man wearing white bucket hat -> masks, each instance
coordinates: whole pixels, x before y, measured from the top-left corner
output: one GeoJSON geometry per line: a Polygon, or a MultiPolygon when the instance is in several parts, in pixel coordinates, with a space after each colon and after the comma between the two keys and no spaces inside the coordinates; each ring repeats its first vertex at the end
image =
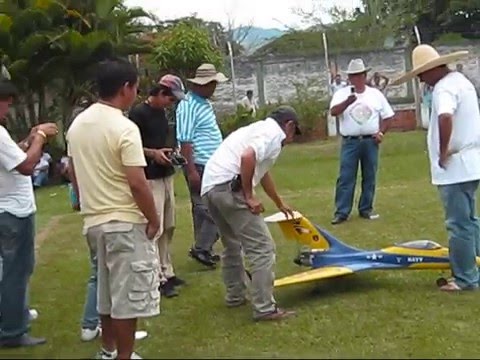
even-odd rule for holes
{"type": "Polygon", "coordinates": [[[190,250],[190,256],[206,266],[213,267],[219,260],[219,256],[213,254],[212,248],[219,237],[218,229],[201,198],[200,193],[202,177],[205,165],[209,159],[222,142],[222,135],[218,125],[213,107],[209,101],[216,89],[218,83],[222,83],[228,80],[224,74],[217,72],[215,66],[211,64],[204,64],[198,67],[194,78],[187,79],[190,84],[190,89],[185,99],[179,105],[176,112],[177,118],[177,138],[181,151],[187,162],[183,169],[191,197],[195,243],[190,250]]]}
{"type": "Polygon", "coordinates": [[[413,50],[412,57],[413,69],[392,83],[399,84],[418,76],[421,81],[433,87],[431,116],[428,131],[428,146],[432,183],[438,187],[445,214],[445,222],[449,237],[449,252],[453,278],[440,289],[447,291],[469,290],[478,288],[479,274],[474,256],[480,256],[480,228],[476,213],[476,195],[480,178],[480,112],[475,87],[462,73],[450,70],[447,65],[466,56],[469,52],[461,51],[442,56],[430,45],[419,45],[413,50]]]}
{"type": "Polygon", "coordinates": [[[351,212],[356,183],[358,165],[361,164],[362,174],[362,191],[358,206],[359,215],[366,219],[375,219],[379,216],[373,212],[373,205],[375,193],[379,146],[394,116],[394,112],[382,92],[375,88],[367,86],[367,73],[371,68],[366,68],[362,59],[353,59],[349,64],[347,71],[349,81],[353,85],[338,90],[334,95],[331,101],[330,108],[331,115],[339,118],[339,128],[342,140],[340,159],[340,173],[336,184],[335,201],[336,208],[332,224],[340,224],[347,220],[351,212]]]}

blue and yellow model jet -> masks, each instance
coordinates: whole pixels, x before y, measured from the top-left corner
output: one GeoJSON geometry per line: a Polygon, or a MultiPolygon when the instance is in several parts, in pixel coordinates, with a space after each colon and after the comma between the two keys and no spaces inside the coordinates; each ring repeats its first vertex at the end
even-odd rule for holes
{"type": "MultiPolygon", "coordinates": [[[[362,250],[345,244],[323,229],[313,224],[299,212],[295,212],[293,218],[288,218],[281,212],[265,218],[265,222],[278,223],[285,237],[297,241],[309,249],[301,252],[294,262],[299,265],[313,268],[311,270],[275,280],[274,286],[277,287],[342,276],[368,270],[408,270],[431,269],[446,270],[450,269],[448,249],[431,240],[416,240],[393,245],[379,250],[369,251],[362,250]]],[[[446,283],[446,279],[441,278],[437,280],[437,285],[441,286],[446,283]]],[[[477,263],[480,267],[480,257],[477,257],[477,263]]]]}

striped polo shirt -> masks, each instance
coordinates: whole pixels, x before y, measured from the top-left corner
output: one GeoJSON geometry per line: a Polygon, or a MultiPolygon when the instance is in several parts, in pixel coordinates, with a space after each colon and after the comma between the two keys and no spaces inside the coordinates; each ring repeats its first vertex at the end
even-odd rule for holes
{"type": "Polygon", "coordinates": [[[211,103],[206,99],[196,94],[189,92],[184,100],[179,103],[176,112],[176,127],[177,139],[180,147],[182,143],[191,143],[193,146],[194,163],[200,165],[205,165],[209,159],[220,145],[222,141],[222,135],[216,120],[216,117],[211,103]]]}

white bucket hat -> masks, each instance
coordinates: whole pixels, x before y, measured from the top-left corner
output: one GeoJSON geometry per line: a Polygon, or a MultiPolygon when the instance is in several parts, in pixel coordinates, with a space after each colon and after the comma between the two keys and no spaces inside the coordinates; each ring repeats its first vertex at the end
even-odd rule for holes
{"type": "Polygon", "coordinates": [[[407,72],[399,78],[394,80],[390,85],[396,85],[401,84],[413,78],[418,75],[442,65],[445,65],[458,60],[468,55],[469,51],[459,51],[444,55],[440,55],[431,45],[422,44],[415,47],[412,53],[412,61],[413,69],[407,72]]]}
{"type": "Polygon", "coordinates": [[[359,58],[355,59],[352,59],[349,64],[346,73],[347,74],[351,75],[356,74],[365,73],[371,70],[371,68],[366,68],[363,60],[359,58]]]}
{"type": "Polygon", "coordinates": [[[201,85],[205,85],[213,81],[220,83],[228,81],[228,78],[222,73],[217,71],[214,65],[210,64],[202,64],[197,68],[196,73],[194,78],[186,79],[194,84],[201,85]]]}

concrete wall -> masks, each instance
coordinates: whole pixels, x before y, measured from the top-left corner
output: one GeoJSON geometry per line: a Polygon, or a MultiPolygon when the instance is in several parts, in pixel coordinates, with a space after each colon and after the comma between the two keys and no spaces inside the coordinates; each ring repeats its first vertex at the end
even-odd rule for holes
{"type": "MultiPolygon", "coordinates": [[[[265,102],[276,102],[279,98],[286,99],[295,95],[295,82],[325,91],[327,91],[328,82],[324,56],[320,55],[316,57],[303,58],[293,57],[264,58],[260,61],[246,58],[235,59],[236,89],[236,97],[238,101],[245,95],[246,90],[250,89],[254,90],[255,95],[258,99],[261,91],[258,86],[258,77],[263,78],[265,102]]],[[[372,72],[377,71],[392,79],[404,72],[410,56],[410,51],[403,48],[399,49],[381,50],[376,51],[338,54],[330,54],[330,61],[333,67],[336,64],[341,74],[345,78],[345,71],[350,60],[358,57],[363,58],[367,66],[372,67],[372,72]]],[[[460,47],[450,46],[441,46],[437,48],[440,53],[446,53],[459,50],[470,50],[470,55],[462,62],[464,66],[464,72],[479,89],[480,81],[480,44],[460,47]]],[[[219,86],[215,96],[215,106],[220,111],[233,110],[233,98],[232,83],[230,82],[219,86]]],[[[389,86],[386,93],[388,97],[402,97],[413,96],[413,93],[408,94],[408,84],[397,86],[389,86]]],[[[452,64],[453,69],[456,64],[452,64]]]]}

